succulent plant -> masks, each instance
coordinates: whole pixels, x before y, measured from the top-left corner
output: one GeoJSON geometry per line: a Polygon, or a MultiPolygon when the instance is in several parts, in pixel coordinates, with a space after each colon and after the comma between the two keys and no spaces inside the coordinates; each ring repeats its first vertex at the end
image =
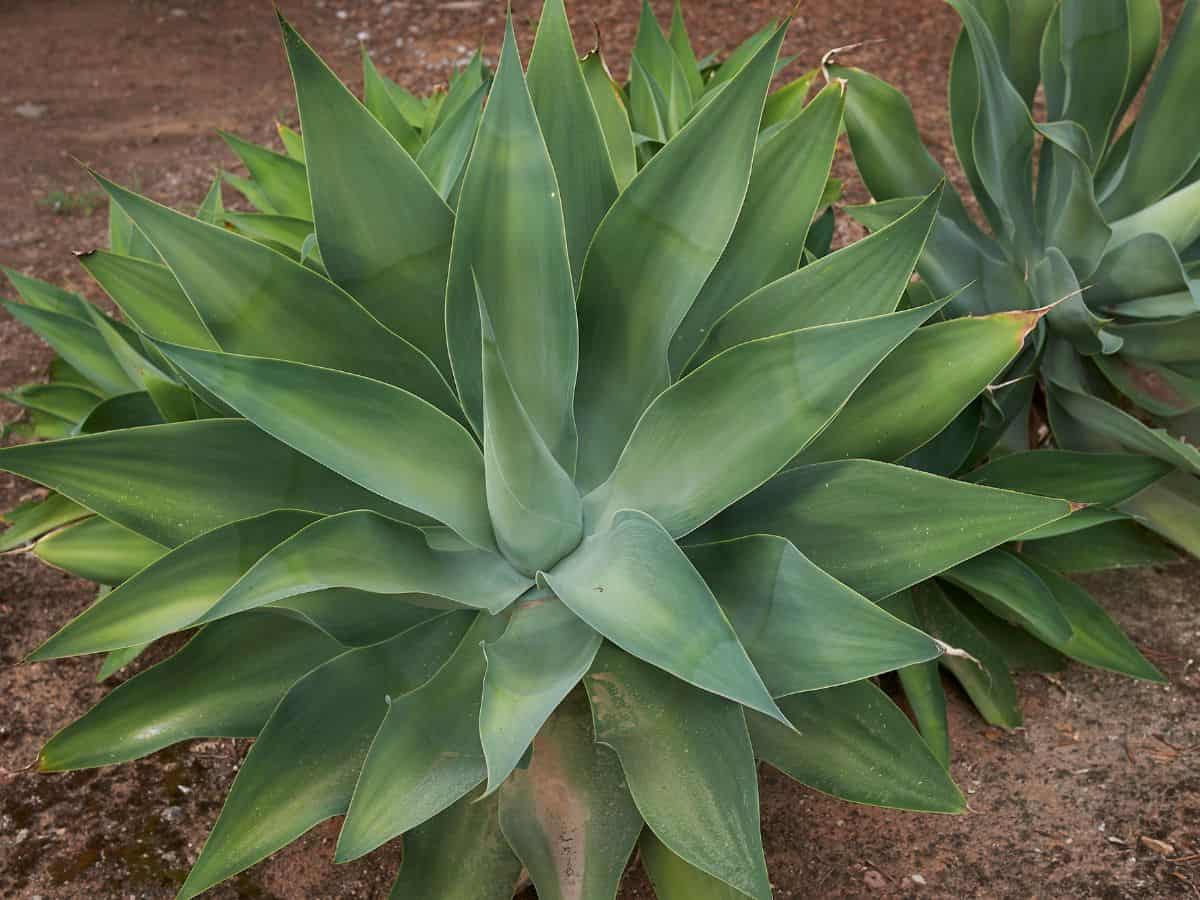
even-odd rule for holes
{"type": "MultiPolygon", "coordinates": [[[[938,441],[940,471],[966,471],[989,455],[1050,444],[1069,451],[1138,453],[1164,461],[1176,471],[1120,507],[1193,554],[1200,552],[1200,458],[1194,446],[1200,397],[1200,351],[1191,337],[1200,325],[1200,125],[1190,93],[1200,56],[1200,2],[1185,2],[1173,38],[1149,79],[1161,38],[1159,0],[949,0],[964,21],[948,80],[954,146],[989,231],[979,225],[960,196],[948,189],[918,271],[933,293],[973,282],[947,305],[946,315],[957,316],[1054,305],[1035,339],[994,390],[938,441]],[[1046,121],[1035,120],[1030,111],[1039,83],[1044,91],[1046,121]],[[1132,115],[1143,82],[1145,99],[1132,115]]],[[[921,142],[910,107],[901,93],[865,72],[831,65],[826,71],[849,84],[846,125],[857,165],[876,202],[853,213],[872,228],[900,214],[943,178],[943,171],[921,142]]]]}
{"type": "Polygon", "coordinates": [[[941,185],[875,235],[817,260],[805,256],[806,238],[825,191],[846,97],[835,84],[767,132],[760,127],[786,24],[774,29],[623,184],[586,68],[577,58],[561,0],[547,0],[526,73],[510,26],[452,206],[401,139],[353,96],[285,21],[282,32],[297,91],[314,237],[308,260],[161,205],[96,176],[146,245],[144,256],[98,251],[80,260],[125,313],[120,329],[86,311],[130,384],[162,421],[0,449],[0,467],[56,490],[67,526],[37,546],[91,529],[138,544],[149,559],[32,654],[37,660],[138,648],[172,633],[200,629],[179,652],[121,685],[44,747],[40,768],[55,771],[119,763],[193,737],[256,737],[181,896],[192,897],[280,848],[323,820],[345,814],[335,858],[350,861],[403,834],[397,897],[508,897],[525,869],[541,897],[611,898],[636,846],[660,897],[771,896],[758,827],[757,759],[825,792],[860,803],[934,812],[961,811],[964,801],[939,759],[871,677],[964,654],[891,615],[879,602],[1079,512],[1067,500],[949,478],[878,460],[905,458],[942,432],[1015,359],[1044,312],[1020,310],[933,322],[954,298],[915,303],[909,279],[934,224],[941,185]]]}

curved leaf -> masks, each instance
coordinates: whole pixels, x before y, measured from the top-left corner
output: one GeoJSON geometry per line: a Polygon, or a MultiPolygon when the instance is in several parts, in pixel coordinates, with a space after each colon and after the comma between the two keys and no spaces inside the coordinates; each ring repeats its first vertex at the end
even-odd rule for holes
{"type": "Polygon", "coordinates": [[[188,900],[289,843],[320,822],[345,812],[372,738],[387,711],[389,698],[402,696],[427,682],[460,644],[476,613],[454,612],[418,625],[388,641],[338,655],[297,681],[277,705],[242,764],[219,817],[178,896],[188,900]]]}
{"type": "Polygon", "coordinates": [[[453,551],[432,549],[419,529],[370,512],[356,511],[319,520],[295,532],[266,553],[197,620],[210,621],[280,600],[328,588],[351,588],[378,594],[414,594],[438,596],[468,607],[501,610],[509,605],[531,584],[494,553],[476,549],[453,551]]]}
{"type": "Polygon", "coordinates": [[[33,551],[44,562],[82,578],[104,584],[118,584],[148,566],[168,551],[163,545],[97,516],[92,516],[77,523],[71,524],[43,538],[34,546],[33,551]]]}
{"type": "Polygon", "coordinates": [[[422,825],[407,832],[404,837],[404,853],[399,874],[389,896],[395,900],[415,900],[426,897],[441,900],[510,900],[521,875],[521,863],[514,854],[500,829],[498,802],[495,798],[470,799],[465,797],[422,825]]]}
{"type": "Polygon", "coordinates": [[[603,134],[609,157],[619,190],[624,190],[636,174],[637,167],[629,116],[619,89],[613,81],[599,47],[585,56],[580,63],[603,134]]]}
{"type": "Polygon", "coordinates": [[[1038,321],[1038,313],[1016,311],[979,317],[965,317],[920,328],[904,341],[869,375],[830,424],[796,459],[797,464],[855,457],[897,462],[937,436],[1002,373],[1023,347],[1025,338],[1038,321]]]}
{"type": "Polygon", "coordinates": [[[834,418],[854,392],[883,359],[940,307],[933,304],[917,309],[840,324],[804,329],[744,343],[719,355],[664,391],[643,414],[608,480],[585,499],[585,514],[588,531],[601,530],[619,509],[640,509],[659,521],[673,537],[684,536],[764,482],[781,469],[834,418]],[[782,413],[764,417],[760,403],[768,395],[782,413]]]}
{"type": "Polygon", "coordinates": [[[1022,625],[1045,642],[1055,644],[1070,640],[1071,624],[1060,611],[1049,588],[1019,557],[1000,549],[994,549],[957,565],[941,574],[944,579],[966,591],[999,617],[1022,625]]]}
{"type": "Polygon", "coordinates": [[[597,230],[584,269],[579,298],[580,360],[575,412],[581,438],[577,481],[587,491],[607,478],[637,420],[650,401],[670,383],[667,356],[670,340],[727,245],[747,190],[763,103],[783,34],[782,28],[737,78],[656,155],[615,202],[597,230]],[[685,169],[690,183],[706,185],[704,191],[679,191],[679,180],[685,169]]]}
{"type": "Polygon", "coordinates": [[[394,502],[401,502],[454,528],[462,536],[483,549],[495,546],[484,497],[483,457],[471,436],[459,423],[416,395],[388,384],[345,372],[285,361],[164,346],[164,351],[175,364],[268,433],[353,482],[394,502]]]}
{"type": "Polygon", "coordinates": [[[851,460],[798,467],[784,472],[721,515],[687,541],[691,544],[766,533],[785,537],[820,568],[868,598],[878,600],[1069,513],[1070,503],[981,487],[878,462],[851,460]]]}
{"type": "Polygon", "coordinates": [[[699,897],[708,900],[741,900],[745,895],[741,892],[686,862],[663,844],[650,829],[644,829],[638,843],[640,858],[654,889],[657,900],[694,900],[699,897]]]}
{"type": "Polygon", "coordinates": [[[446,300],[447,332],[454,375],[463,406],[477,433],[482,433],[482,395],[480,293],[502,358],[505,362],[515,394],[552,454],[569,474],[574,470],[576,435],[572,409],[578,354],[578,337],[571,270],[559,186],[527,88],[510,21],[496,74],[464,178],[455,225],[446,300]]]}
{"type": "Polygon", "coordinates": [[[613,900],[643,822],[626,786],[620,762],[609,748],[594,741],[592,722],[583,692],[573,692],[558,708],[535,737],[530,765],[513,771],[499,791],[500,825],[510,845],[528,870],[540,900],[613,900]]]}
{"type": "Polygon", "coordinates": [[[622,649],[698,687],[777,717],[781,715],[710,589],[664,528],[647,514],[634,510],[623,510],[614,515],[610,527],[585,539],[577,550],[549,572],[539,576],[577,616],[622,649]],[[679,630],[680,621],[689,623],[685,631],[679,630]]]}
{"type": "Polygon", "coordinates": [[[545,0],[528,66],[528,87],[560,189],[570,262],[577,287],[588,247],[600,221],[617,196],[618,188],[599,119],[578,60],[562,0],[545,0]]]}
{"type": "Polygon", "coordinates": [[[227,523],[279,509],[299,509],[329,514],[355,509],[371,509],[394,518],[423,524],[426,520],[363,489],[294,451],[245,421],[212,419],[121,430],[44,443],[15,446],[0,450],[0,468],[47,485],[110,520],[166,546],[174,546],[227,523]],[[131,493],[130,485],[146,485],[144,489],[131,493]]]}
{"type": "Polygon", "coordinates": [[[399,146],[383,125],[363,107],[286,21],[279,19],[296,89],[300,119],[305,138],[308,179],[312,192],[313,215],[324,264],[332,278],[388,328],[407,339],[449,374],[445,328],[445,285],[454,216],[404,147],[399,146]]]}
{"type": "Polygon", "coordinates": [[[728,245],[673,336],[669,354],[672,373],[680,373],[718,319],[736,303],[763,286],[794,271],[799,264],[808,230],[823,194],[838,137],[844,104],[844,86],[833,84],[821,91],[810,104],[756,151],[747,193],[728,245]]]}
{"type": "Polygon", "coordinates": [[[878,688],[868,680],[788,697],[780,702],[795,730],[791,730],[752,712],[746,716],[756,755],[797,781],[844,800],[878,806],[927,812],[956,813],[965,811],[964,797],[901,710],[878,688]]]}
{"type": "Polygon", "coordinates": [[[1169,464],[1145,455],[1106,453],[1087,453],[1052,449],[1016,453],[1000,457],[963,476],[965,480],[980,484],[1046,496],[1062,497],[1081,503],[1111,506],[1131,497],[1172,471],[1169,464]]]}
{"type": "Polygon", "coordinates": [[[479,722],[482,748],[487,765],[488,793],[495,791],[509,777],[549,716],[579,682],[592,663],[603,639],[554,596],[535,596],[518,603],[514,608],[504,633],[493,643],[484,645],[486,668],[479,722]]]}
{"type": "Polygon", "coordinates": [[[176,654],[116,688],[87,713],[54,736],[40,752],[39,767],[44,771],[61,771],[115,764],[138,758],[180,741],[203,737],[256,737],[282,696],[305,674],[345,649],[319,630],[276,613],[257,612],[204,629],[176,654]]]}
{"type": "Polygon", "coordinates": [[[800,692],[817,690],[866,678],[940,656],[941,648],[925,635],[883,611],[879,607],[819,569],[784,538],[758,535],[732,541],[689,547],[686,553],[709,585],[772,695],[777,698],[800,692]]]}
{"type": "Polygon", "coordinates": [[[90,511],[59,494],[51,494],[39,500],[30,501],[0,515],[0,521],[8,523],[9,527],[0,533],[0,552],[4,552],[36,539],[44,534],[62,526],[89,516],[90,511]]]}
{"type": "Polygon", "coordinates": [[[1056,649],[1068,656],[1090,665],[1158,683],[1164,683],[1168,680],[1145,659],[1133,644],[1082,587],[1046,567],[1032,563],[1038,575],[1052,592],[1062,612],[1071,623],[1073,634],[1069,641],[1054,643],[1056,649]]]}
{"type": "Polygon", "coordinates": [[[150,237],[221,349],[231,353],[257,355],[329,367],[380,379],[412,391],[453,415],[458,402],[428,356],[385,327],[343,290],[302,264],[230,231],[192,219],[128,191],[97,175],[98,182],[150,237]]]}
{"type": "Polygon", "coordinates": [[[771,283],[737,303],[715,323],[693,359],[694,365],[743,342],[787,331],[856,320],[893,313],[909,281],[934,221],[941,190],[937,190],[900,218],[871,235],[771,283]]]}
{"type": "Polygon", "coordinates": [[[487,774],[479,738],[480,687],[484,674],[484,657],[479,644],[499,637],[505,618],[479,614],[454,654],[430,680],[417,689],[388,701],[387,711],[366,755],[337,843],[335,862],[357,859],[393,837],[418,826],[456,802],[483,781],[487,774]]]}
{"type": "Polygon", "coordinates": [[[142,644],[192,625],[260,556],[315,519],[313,514],[290,511],[277,511],[230,524],[201,535],[173,549],[103,597],[42,644],[29,658],[39,660],[104,651],[142,644]]]}
{"type": "Polygon", "coordinates": [[[740,706],[695,688],[606,644],[601,650],[586,681],[597,740],[617,752],[637,809],[660,841],[687,862],[756,900],[771,900],[761,841],[755,759],[740,706]]]}

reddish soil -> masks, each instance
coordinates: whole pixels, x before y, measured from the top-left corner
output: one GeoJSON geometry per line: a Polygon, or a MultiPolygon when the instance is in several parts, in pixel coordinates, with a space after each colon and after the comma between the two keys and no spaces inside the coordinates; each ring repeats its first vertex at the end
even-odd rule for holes
{"type": "MultiPolygon", "coordinates": [[[[765,770],[762,777],[764,839],[777,897],[1200,897],[1200,625],[1196,613],[1200,566],[1189,564],[1089,579],[1098,598],[1170,678],[1169,686],[1150,686],[1073,665],[1059,677],[1020,676],[1028,726],[1009,734],[987,727],[953,691],[954,777],[969,795],[972,813],[954,818],[912,815],[841,804],[765,770]]],[[[269,4],[220,0],[0,0],[0,261],[101,299],[69,252],[104,242],[105,208],[56,215],[45,201],[63,190],[85,198],[93,191],[75,158],[174,206],[198,204],[215,166],[234,163],[213,129],[226,128],[265,142],[277,117],[294,124],[293,99],[269,4]],[[47,107],[40,118],[25,118],[15,110],[26,103],[47,107]]],[[[247,742],[207,741],[181,745],[132,765],[64,775],[39,775],[29,768],[41,743],[102,696],[95,659],[20,666],[21,657],[91,600],[91,587],[21,556],[0,557],[0,896],[22,898],[167,898],[173,895],[215,817],[247,742]]],[[[383,69],[415,90],[433,86],[481,37],[494,58],[501,27],[501,0],[470,3],[363,0],[280,0],[285,12],[352,84],[358,81],[357,34],[364,31],[383,69]]],[[[909,92],[934,153],[954,169],[943,104],[946,66],[956,30],[955,16],[940,0],[810,0],[801,7],[787,47],[809,68],[826,49],[867,38],[886,38],[851,58],[909,92]]],[[[400,853],[395,843],[358,864],[332,866],[334,821],[210,894],[219,898],[385,897],[400,853]]],[[[689,8],[690,32],[703,52],[734,43],[787,4],[714,1],[689,8]]],[[[570,3],[579,36],[596,21],[614,63],[624,61],[636,24],[637,0],[570,3]]],[[[0,389],[40,377],[50,357],[47,349],[0,312],[0,389]]],[[[528,48],[539,0],[513,0],[516,19],[528,48]]],[[[10,507],[31,487],[0,474],[0,508],[10,507]]],[[[621,890],[623,899],[651,896],[636,867],[621,890]]],[[[0,403],[0,418],[11,420],[18,411],[0,403]]],[[[851,179],[851,198],[866,196],[851,179]]]]}

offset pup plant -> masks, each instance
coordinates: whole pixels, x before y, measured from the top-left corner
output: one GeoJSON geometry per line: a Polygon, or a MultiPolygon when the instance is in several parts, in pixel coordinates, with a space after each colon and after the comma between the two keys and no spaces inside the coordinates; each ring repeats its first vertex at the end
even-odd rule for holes
{"type": "Polygon", "coordinates": [[[345,815],[335,858],[350,861],[403,834],[397,897],[508,897],[524,868],[541,897],[611,898],[636,847],[660,897],[771,896],[759,832],[756,760],[848,801],[933,812],[960,812],[964,802],[947,771],[871,677],[962,653],[883,610],[879,603],[1007,543],[1080,514],[1070,501],[939,476],[868,457],[906,458],[940,433],[1013,362],[1044,311],[1019,310],[928,324],[951,300],[915,303],[908,281],[934,224],[941,185],[872,237],[797,269],[825,189],[846,97],[834,84],[766,130],[760,127],[786,24],[777,28],[623,184],[560,0],[547,0],[526,73],[510,26],[457,190],[444,195],[401,140],[347,90],[286,22],[281,26],[297,92],[314,237],[302,257],[162,206],[97,176],[154,257],[95,252],[81,260],[125,313],[121,329],[86,313],[129,383],[113,396],[140,395],[161,421],[0,449],[0,467],[48,486],[74,512],[39,547],[92,528],[140,545],[149,561],[112,579],[122,583],[36,650],[35,660],[134,649],[173,633],[199,629],[180,652],[120,686],[43,748],[41,768],[56,771],[119,763],[194,737],[256,737],[181,896],[194,897],[331,817],[345,815]]]}
{"type": "MultiPolygon", "coordinates": [[[[1032,342],[995,388],[941,436],[922,462],[940,472],[967,471],[988,455],[1050,444],[1066,450],[1134,453],[1164,461],[1175,473],[1122,504],[1121,508],[1194,555],[1200,552],[1200,458],[1194,445],[1200,433],[1200,178],[1200,121],[1192,94],[1200,68],[1200,2],[1186,1],[1172,40],[1151,74],[1162,32],[1159,0],[950,0],[964,24],[954,55],[948,84],[954,146],[990,232],[979,228],[956,193],[948,189],[918,271],[935,295],[970,284],[946,306],[950,317],[1054,305],[1032,342]],[[1035,120],[1029,111],[1039,83],[1045,97],[1045,121],[1035,120]],[[1127,114],[1144,81],[1147,89],[1136,119],[1127,114]]],[[[908,102],[898,91],[863,71],[829,65],[827,72],[849,84],[846,124],[856,163],[877,203],[852,212],[872,229],[893,220],[944,178],[940,168],[922,144],[908,102]]]]}

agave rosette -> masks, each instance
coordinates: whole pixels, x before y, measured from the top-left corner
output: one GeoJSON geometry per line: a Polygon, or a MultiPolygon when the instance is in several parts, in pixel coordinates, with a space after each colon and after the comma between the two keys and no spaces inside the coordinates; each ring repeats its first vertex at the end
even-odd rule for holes
{"type": "MultiPolygon", "coordinates": [[[[930,290],[973,281],[946,309],[951,316],[1055,305],[1034,341],[1006,375],[1003,388],[992,392],[939,441],[942,465],[952,472],[968,470],[989,454],[1051,443],[1065,450],[1146,455],[1165,462],[1175,473],[1123,503],[1121,508],[1193,554],[1199,551],[1200,457],[1193,446],[1200,399],[1200,354],[1194,337],[1200,326],[1200,128],[1191,92],[1200,58],[1200,3],[1187,0],[1172,38],[1155,67],[1163,25],[1159,0],[1035,0],[951,0],[965,25],[954,52],[949,82],[950,111],[955,149],[990,232],[979,227],[955,192],[949,190],[919,269],[930,290]],[[1036,120],[1030,112],[1039,83],[1045,99],[1045,121],[1036,120]],[[1134,117],[1130,109],[1145,82],[1144,100],[1134,117]]],[[[846,126],[859,170],[877,202],[854,213],[875,228],[897,216],[944,176],[921,142],[908,103],[897,91],[865,72],[831,65],[829,73],[850,83],[846,126]]]]}
{"type": "Polygon", "coordinates": [[[877,459],[905,457],[937,435],[1013,361],[1042,313],[1025,310],[930,323],[948,301],[906,302],[908,282],[933,224],[941,187],[871,238],[797,268],[824,192],[846,98],[835,84],[768,132],[760,127],[786,24],[770,34],[623,186],[559,0],[547,1],[526,73],[510,26],[452,207],[397,136],[357,100],[285,22],[282,30],[298,96],[317,267],[227,229],[170,210],[101,178],[100,183],[161,261],[97,252],[82,261],[123,310],[126,326],[106,337],[163,422],[0,449],[0,467],[48,486],[86,518],[50,539],[88,528],[137,544],[150,560],[39,648],[34,659],[129,650],[182,630],[200,630],[177,654],[123,684],[43,749],[42,769],[63,770],[123,762],[191,737],[256,737],[181,896],[191,897],[260,860],[325,819],[345,814],[335,858],[350,861],[404,834],[396,896],[508,897],[523,868],[542,897],[612,897],[635,846],[663,899],[721,893],[770,898],[759,830],[756,759],[846,800],[924,811],[957,812],[964,805],[945,768],[870,677],[939,659],[946,645],[891,615],[877,603],[1073,512],[1069,501],[940,477],[877,459]]]}

